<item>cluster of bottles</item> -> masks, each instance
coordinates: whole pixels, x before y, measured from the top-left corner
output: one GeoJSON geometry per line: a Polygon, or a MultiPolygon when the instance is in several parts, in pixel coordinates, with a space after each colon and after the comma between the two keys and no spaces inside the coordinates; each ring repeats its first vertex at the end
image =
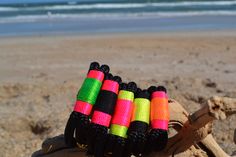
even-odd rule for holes
{"type": "Polygon", "coordinates": [[[68,147],[72,147],[81,146],[86,147],[88,154],[97,157],[102,157],[108,155],[116,157],[130,157],[131,155],[138,156],[146,155],[154,151],[160,151],[164,149],[167,143],[168,137],[168,126],[169,116],[167,90],[162,86],[152,86],[147,89],[143,90],[137,87],[135,82],[124,83],[119,76],[114,76],[110,73],[109,66],[105,65],[100,65],[96,62],[92,62],[90,66],[87,76],[82,85],[78,93],[76,103],[67,123],[64,134],[65,142],[68,147]]]}

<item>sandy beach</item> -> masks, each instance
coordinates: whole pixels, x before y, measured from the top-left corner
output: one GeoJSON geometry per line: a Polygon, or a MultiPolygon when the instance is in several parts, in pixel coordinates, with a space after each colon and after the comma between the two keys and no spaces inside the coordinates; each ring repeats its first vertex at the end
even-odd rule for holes
{"type": "MultiPolygon", "coordinates": [[[[208,98],[214,95],[232,97],[236,98],[236,31],[210,31],[206,32],[161,33],[127,33],[99,35],[78,35],[37,36],[19,37],[5,37],[0,38],[0,143],[0,157],[24,157],[29,156],[41,147],[42,141],[48,137],[52,137],[63,133],[66,122],[75,102],[77,92],[86,74],[91,61],[96,61],[110,65],[111,73],[122,76],[123,81],[134,81],[142,88],[146,88],[152,85],[165,85],[168,90],[169,97],[178,100],[190,112],[196,111],[208,98]]],[[[235,149],[235,145],[233,142],[233,134],[236,124],[236,116],[232,116],[227,120],[214,123],[213,134],[217,141],[227,153],[231,154],[235,149]]]]}

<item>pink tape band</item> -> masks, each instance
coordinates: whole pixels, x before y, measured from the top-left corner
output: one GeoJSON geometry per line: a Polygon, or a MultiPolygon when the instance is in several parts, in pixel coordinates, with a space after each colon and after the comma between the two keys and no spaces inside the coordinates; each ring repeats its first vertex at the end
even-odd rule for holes
{"type": "Polygon", "coordinates": [[[168,98],[166,93],[162,91],[157,91],[152,93],[152,98],[157,98],[155,97],[164,98],[168,98]]]}
{"type": "Polygon", "coordinates": [[[92,109],[92,105],[86,102],[81,101],[77,100],[74,107],[74,111],[79,112],[86,115],[90,115],[92,109]]]}
{"type": "Polygon", "coordinates": [[[87,75],[87,78],[93,78],[99,80],[101,83],[103,81],[104,77],[104,73],[100,71],[96,70],[90,70],[87,75]]]}
{"type": "Polygon", "coordinates": [[[104,80],[101,90],[105,90],[113,92],[117,94],[118,94],[119,86],[119,85],[116,81],[110,80],[104,80]]]}
{"type": "Polygon", "coordinates": [[[152,128],[155,129],[159,129],[168,130],[168,121],[166,120],[152,120],[151,123],[152,128]]]}
{"type": "Polygon", "coordinates": [[[132,114],[133,105],[131,104],[134,102],[127,100],[119,100],[121,99],[117,100],[116,106],[115,108],[115,112],[113,116],[112,122],[110,123],[119,125],[129,127],[130,122],[132,114]]]}
{"type": "Polygon", "coordinates": [[[91,122],[92,120],[92,124],[93,123],[108,127],[109,127],[111,119],[111,115],[98,111],[94,111],[92,118],[91,122]]]}

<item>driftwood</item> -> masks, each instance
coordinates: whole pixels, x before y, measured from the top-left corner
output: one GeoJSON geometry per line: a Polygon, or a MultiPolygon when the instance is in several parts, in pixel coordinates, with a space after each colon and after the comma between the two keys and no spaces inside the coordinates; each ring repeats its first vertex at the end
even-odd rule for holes
{"type": "MultiPolygon", "coordinates": [[[[209,156],[214,157],[227,157],[231,156],[224,152],[220,146],[217,143],[211,134],[212,130],[212,120],[222,120],[226,118],[231,115],[236,114],[236,99],[224,97],[213,97],[208,100],[204,106],[193,114],[189,114],[177,101],[173,100],[169,100],[170,118],[169,127],[170,131],[170,135],[169,140],[167,146],[163,151],[158,153],[154,153],[149,156],[153,157],[182,156],[192,156],[205,157],[209,156]],[[176,132],[172,136],[173,132],[176,132]]],[[[63,141],[63,136],[59,136],[45,141],[42,146],[42,150],[34,153],[31,157],[52,157],[56,156],[59,157],[66,156],[70,157],[77,156],[86,156],[82,149],[75,148],[71,149],[66,148],[63,141]],[[46,153],[48,155],[42,155],[46,153]]],[[[234,140],[236,144],[236,129],[235,131],[234,140]]]]}

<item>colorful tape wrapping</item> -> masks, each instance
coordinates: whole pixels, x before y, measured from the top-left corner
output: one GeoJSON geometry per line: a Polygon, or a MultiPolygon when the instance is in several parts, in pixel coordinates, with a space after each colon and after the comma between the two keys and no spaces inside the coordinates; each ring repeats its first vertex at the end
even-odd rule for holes
{"type": "Polygon", "coordinates": [[[161,91],[157,91],[152,93],[152,98],[158,98],[156,97],[163,98],[167,98],[168,100],[167,94],[165,92],[161,91]]]}
{"type": "Polygon", "coordinates": [[[91,122],[92,120],[92,124],[93,123],[104,126],[109,127],[111,119],[111,115],[107,114],[103,112],[98,111],[94,111],[92,118],[91,122]]]}
{"type": "Polygon", "coordinates": [[[121,90],[120,92],[119,90],[118,101],[117,99],[115,110],[111,124],[112,124],[110,129],[110,133],[114,135],[116,135],[121,137],[126,138],[126,134],[130,123],[133,107],[133,105],[134,93],[129,91],[121,90]]]}
{"type": "Polygon", "coordinates": [[[81,101],[77,100],[74,107],[74,111],[79,112],[83,114],[88,115],[90,114],[92,109],[92,105],[88,103],[81,101]]]}
{"type": "Polygon", "coordinates": [[[149,124],[150,107],[150,101],[148,99],[142,98],[135,98],[134,101],[134,106],[131,122],[135,121],[139,121],[144,122],[148,124],[149,124]]]}
{"type": "Polygon", "coordinates": [[[87,75],[87,78],[93,78],[99,80],[101,83],[103,81],[104,77],[104,73],[100,71],[96,70],[90,70],[87,75]]]}
{"type": "Polygon", "coordinates": [[[88,115],[90,114],[92,107],[95,103],[100,90],[102,85],[102,82],[104,78],[104,73],[100,71],[96,70],[90,70],[87,75],[87,77],[84,81],[77,95],[77,102],[76,102],[74,107],[74,111],[82,113],[88,115]]]}
{"type": "Polygon", "coordinates": [[[151,124],[152,128],[157,129],[169,130],[168,129],[169,116],[168,103],[168,98],[165,92],[161,91],[157,91],[152,94],[151,105],[151,124]]]}
{"type": "Polygon", "coordinates": [[[132,101],[133,103],[134,97],[134,93],[129,91],[124,90],[120,90],[119,92],[118,99],[119,101],[119,99],[124,100],[132,101]]]}
{"type": "Polygon", "coordinates": [[[110,123],[119,125],[129,127],[129,125],[131,117],[133,106],[132,101],[124,100],[117,100],[117,103],[115,108],[115,112],[113,116],[112,122],[110,123]]]}
{"type": "Polygon", "coordinates": [[[119,84],[115,81],[109,80],[105,80],[102,86],[101,90],[105,90],[110,91],[116,94],[118,94],[119,88],[119,84]]]}
{"type": "Polygon", "coordinates": [[[120,137],[127,138],[127,134],[126,134],[128,130],[128,127],[114,124],[112,124],[110,128],[110,133],[113,135],[119,136],[120,137]]]}
{"type": "Polygon", "coordinates": [[[151,123],[151,127],[155,129],[169,130],[168,129],[168,120],[152,120],[151,123]]]}
{"type": "Polygon", "coordinates": [[[116,81],[110,80],[104,80],[101,90],[101,92],[100,92],[94,108],[94,112],[92,118],[92,123],[98,124],[104,126],[109,127],[111,120],[111,115],[113,114],[114,108],[115,102],[116,104],[117,94],[119,89],[119,85],[116,81]]]}

